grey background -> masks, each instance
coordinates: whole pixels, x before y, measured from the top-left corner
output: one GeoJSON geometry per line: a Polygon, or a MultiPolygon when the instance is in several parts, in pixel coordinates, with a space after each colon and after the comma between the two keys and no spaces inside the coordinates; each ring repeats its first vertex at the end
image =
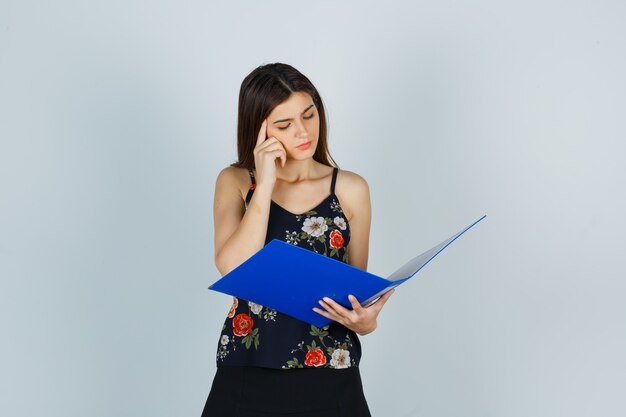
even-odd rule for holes
{"type": "Polygon", "coordinates": [[[216,174],[235,159],[236,104],[241,79],[258,65],[278,61],[294,65],[317,85],[328,110],[331,153],[343,169],[357,172],[370,183],[373,210],[369,271],[383,275],[487,213],[487,217],[396,291],[379,316],[379,329],[361,339],[364,351],[361,368],[366,396],[374,416],[624,416],[626,371],[624,232],[625,193],[626,5],[620,1],[331,2],[81,1],[0,1],[0,414],[4,416],[200,416],[213,377],[219,332],[232,299],[206,289],[219,275],[213,263],[212,203],[216,174]]]}

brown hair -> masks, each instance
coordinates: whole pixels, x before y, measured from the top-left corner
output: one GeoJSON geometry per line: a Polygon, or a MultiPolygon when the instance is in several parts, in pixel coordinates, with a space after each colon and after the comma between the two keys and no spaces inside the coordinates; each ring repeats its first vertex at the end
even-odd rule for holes
{"type": "Polygon", "coordinates": [[[305,92],[311,96],[319,114],[320,122],[318,143],[312,159],[329,166],[338,166],[329,153],[327,143],[327,124],[325,112],[322,100],[317,90],[307,77],[291,66],[283,63],[272,63],[256,67],[242,82],[239,95],[238,110],[237,141],[238,161],[231,164],[230,166],[253,169],[255,164],[253,151],[256,145],[258,133],[264,119],[268,117],[273,109],[296,92],[305,92]]]}

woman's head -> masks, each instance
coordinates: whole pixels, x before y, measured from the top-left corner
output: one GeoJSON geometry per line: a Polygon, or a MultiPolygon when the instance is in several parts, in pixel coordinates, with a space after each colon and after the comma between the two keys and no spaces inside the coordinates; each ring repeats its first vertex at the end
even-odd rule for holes
{"type": "Polygon", "coordinates": [[[267,117],[267,137],[274,137],[284,145],[288,158],[303,159],[311,157],[315,160],[326,165],[336,166],[327,149],[327,126],[325,112],[321,97],[309,79],[290,65],[281,63],[273,63],[257,67],[242,82],[239,95],[237,136],[238,154],[238,161],[230,165],[235,167],[254,168],[254,150],[262,123],[267,117]],[[312,141],[308,149],[300,150],[296,146],[308,141],[312,141]]]}

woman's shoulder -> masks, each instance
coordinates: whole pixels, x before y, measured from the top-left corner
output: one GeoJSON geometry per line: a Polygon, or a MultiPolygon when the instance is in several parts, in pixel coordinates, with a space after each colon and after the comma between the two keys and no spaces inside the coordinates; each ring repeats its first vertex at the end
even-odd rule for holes
{"type": "Polygon", "coordinates": [[[337,173],[337,182],[335,186],[338,190],[340,187],[343,191],[350,192],[361,193],[367,190],[369,186],[366,179],[361,175],[356,173],[356,172],[345,169],[340,169],[337,173]]]}
{"type": "Polygon", "coordinates": [[[363,176],[355,172],[349,170],[339,169],[337,176],[335,188],[335,193],[339,199],[349,221],[352,217],[357,207],[362,209],[365,205],[369,206],[370,204],[369,184],[363,176]]]}
{"type": "Polygon", "coordinates": [[[249,179],[248,173],[248,169],[243,167],[238,167],[230,165],[225,167],[218,173],[218,177],[222,176],[233,180],[248,178],[249,179]]]}
{"type": "Polygon", "coordinates": [[[247,168],[231,166],[230,165],[225,167],[218,173],[216,181],[216,187],[233,189],[234,188],[238,190],[244,200],[245,196],[251,184],[251,180],[247,168]]]}

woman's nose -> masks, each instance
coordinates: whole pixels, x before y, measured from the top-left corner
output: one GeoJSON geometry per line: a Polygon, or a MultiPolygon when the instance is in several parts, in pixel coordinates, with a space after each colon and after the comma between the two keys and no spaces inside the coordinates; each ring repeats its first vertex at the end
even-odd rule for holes
{"type": "Polygon", "coordinates": [[[308,132],[305,127],[303,122],[301,121],[297,121],[296,124],[296,136],[300,138],[307,138],[308,136],[308,132]]]}

